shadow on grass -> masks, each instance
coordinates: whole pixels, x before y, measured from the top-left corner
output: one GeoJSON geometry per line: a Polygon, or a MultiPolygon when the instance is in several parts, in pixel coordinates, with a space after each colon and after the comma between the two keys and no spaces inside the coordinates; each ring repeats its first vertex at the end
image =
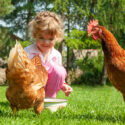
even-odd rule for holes
{"type": "Polygon", "coordinates": [[[5,101],[7,102],[0,102],[0,106],[4,107],[8,107],[9,106],[9,102],[5,101]]]}
{"type": "Polygon", "coordinates": [[[0,109],[0,117],[9,118],[14,118],[12,119],[18,118],[22,118],[23,117],[31,119],[32,118],[36,117],[37,118],[38,117],[33,110],[32,112],[31,109],[26,109],[28,110],[24,109],[26,110],[21,110],[17,111],[15,115],[13,115],[13,113],[10,107],[9,102],[5,101],[7,102],[0,102],[0,107],[3,107],[1,108],[0,109]],[[26,111],[29,110],[28,112],[26,111]]]}
{"type": "Polygon", "coordinates": [[[12,117],[12,113],[10,113],[9,109],[10,111],[9,106],[9,102],[5,101],[7,102],[0,102],[0,107],[2,107],[0,110],[0,117],[12,117]]]}
{"type": "Polygon", "coordinates": [[[0,117],[9,118],[7,117],[12,117],[12,113],[8,112],[7,113],[8,109],[7,111],[1,110],[0,111],[0,117]]]}
{"type": "Polygon", "coordinates": [[[123,115],[124,114],[120,115],[121,114],[115,115],[111,115],[107,113],[108,114],[97,114],[96,116],[93,114],[87,114],[79,115],[81,114],[77,115],[71,115],[73,114],[66,116],[64,116],[64,118],[72,119],[85,120],[83,119],[88,120],[95,120],[105,122],[114,122],[112,123],[119,122],[125,122],[125,114],[123,115]]]}
{"type": "Polygon", "coordinates": [[[9,118],[15,119],[20,118],[20,119],[23,118],[31,119],[35,117],[37,118],[38,116],[34,113],[30,113],[26,114],[26,112],[23,112],[17,111],[15,115],[13,115],[13,113],[11,109],[7,110],[1,110],[0,108],[0,118],[3,117],[8,119],[9,118]]]}

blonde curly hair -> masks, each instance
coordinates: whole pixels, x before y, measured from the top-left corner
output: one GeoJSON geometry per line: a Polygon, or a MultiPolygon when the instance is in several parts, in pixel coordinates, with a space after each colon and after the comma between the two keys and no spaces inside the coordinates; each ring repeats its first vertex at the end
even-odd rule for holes
{"type": "Polygon", "coordinates": [[[60,15],[58,15],[53,12],[47,11],[43,11],[45,12],[40,12],[36,15],[35,19],[32,20],[29,24],[29,26],[31,30],[30,30],[32,34],[32,37],[35,39],[39,38],[41,36],[42,32],[46,33],[47,34],[56,36],[56,40],[59,42],[63,40],[64,38],[64,25],[62,19],[58,16],[60,15]]]}

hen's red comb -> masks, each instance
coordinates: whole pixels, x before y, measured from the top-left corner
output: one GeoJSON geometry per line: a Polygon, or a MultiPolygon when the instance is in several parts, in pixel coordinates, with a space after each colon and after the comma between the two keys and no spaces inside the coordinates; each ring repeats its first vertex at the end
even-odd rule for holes
{"type": "Polygon", "coordinates": [[[88,33],[92,33],[91,32],[93,28],[94,27],[98,25],[98,20],[92,20],[88,23],[87,28],[88,33]]]}

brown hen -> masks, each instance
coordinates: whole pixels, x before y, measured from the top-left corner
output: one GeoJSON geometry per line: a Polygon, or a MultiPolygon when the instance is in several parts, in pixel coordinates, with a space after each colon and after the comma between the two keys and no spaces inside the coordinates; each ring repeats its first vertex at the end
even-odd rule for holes
{"type": "Polygon", "coordinates": [[[44,87],[46,84],[48,78],[48,74],[46,70],[42,65],[41,60],[39,56],[35,56],[32,60],[28,59],[27,55],[24,51],[22,47],[18,41],[15,46],[10,52],[8,60],[8,66],[6,72],[7,79],[8,81],[8,85],[9,85],[6,92],[6,96],[8,100],[10,103],[11,108],[14,114],[17,110],[22,109],[26,109],[34,107],[35,112],[38,114],[43,110],[44,106],[44,102],[45,94],[44,87]]]}
{"type": "Polygon", "coordinates": [[[104,59],[107,71],[108,77],[111,82],[115,88],[117,88],[122,94],[125,102],[125,51],[118,43],[116,39],[112,33],[104,27],[99,25],[98,26],[98,21],[96,20],[92,20],[94,21],[90,21],[90,24],[89,22],[87,29],[88,27],[88,35],[93,37],[94,40],[100,39],[101,41],[102,48],[104,53],[104,59]]]}

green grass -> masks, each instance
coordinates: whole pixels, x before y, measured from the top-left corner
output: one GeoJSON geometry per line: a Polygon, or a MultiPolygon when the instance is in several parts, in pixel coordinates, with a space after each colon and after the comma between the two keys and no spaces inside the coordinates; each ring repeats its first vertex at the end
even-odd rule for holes
{"type": "Polygon", "coordinates": [[[15,116],[12,115],[12,112],[9,106],[9,104],[5,96],[6,87],[2,86],[0,89],[0,125],[123,125],[125,122],[125,106],[121,93],[112,87],[107,86],[103,87],[95,87],[95,88],[87,86],[72,86],[73,88],[73,92],[70,97],[65,97],[63,93],[64,92],[60,92],[57,97],[58,98],[63,98],[68,99],[68,106],[56,112],[52,113],[47,109],[44,110],[40,115],[36,115],[33,110],[33,109],[26,110],[22,110],[18,112],[17,112],[15,116]]]}

